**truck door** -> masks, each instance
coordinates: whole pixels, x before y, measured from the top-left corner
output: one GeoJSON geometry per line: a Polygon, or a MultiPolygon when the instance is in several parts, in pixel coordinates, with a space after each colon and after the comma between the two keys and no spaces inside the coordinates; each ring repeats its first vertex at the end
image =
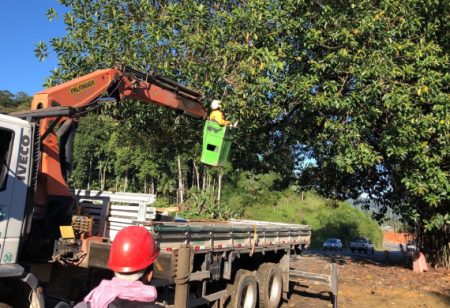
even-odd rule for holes
{"type": "Polygon", "coordinates": [[[32,144],[31,135],[31,129],[28,122],[14,118],[0,115],[0,264],[15,263],[22,233],[25,206],[27,198],[31,153],[32,144]]]}

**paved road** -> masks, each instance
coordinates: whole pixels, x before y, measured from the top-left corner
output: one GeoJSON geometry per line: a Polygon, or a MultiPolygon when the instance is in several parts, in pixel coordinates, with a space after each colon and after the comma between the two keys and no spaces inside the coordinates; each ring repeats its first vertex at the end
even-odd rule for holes
{"type": "Polygon", "coordinates": [[[386,244],[383,246],[384,250],[377,250],[373,253],[362,253],[356,252],[352,253],[349,248],[342,251],[325,251],[318,249],[309,249],[302,254],[307,255],[316,255],[325,256],[328,258],[335,258],[339,259],[346,258],[350,258],[354,260],[362,261],[366,260],[370,262],[381,263],[386,263],[388,260],[390,264],[391,263],[401,262],[402,256],[399,246],[395,245],[386,244]],[[389,251],[387,256],[385,250],[389,251]]]}

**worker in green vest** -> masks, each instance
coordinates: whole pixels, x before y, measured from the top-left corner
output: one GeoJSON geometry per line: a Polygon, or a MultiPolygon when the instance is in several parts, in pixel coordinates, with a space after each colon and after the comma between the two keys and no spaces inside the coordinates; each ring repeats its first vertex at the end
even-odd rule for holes
{"type": "Polygon", "coordinates": [[[217,122],[219,125],[223,126],[227,126],[236,127],[237,123],[237,122],[233,125],[230,121],[226,120],[225,119],[223,112],[221,110],[222,106],[221,105],[221,101],[216,99],[212,101],[211,106],[212,111],[209,117],[209,120],[217,122]]]}

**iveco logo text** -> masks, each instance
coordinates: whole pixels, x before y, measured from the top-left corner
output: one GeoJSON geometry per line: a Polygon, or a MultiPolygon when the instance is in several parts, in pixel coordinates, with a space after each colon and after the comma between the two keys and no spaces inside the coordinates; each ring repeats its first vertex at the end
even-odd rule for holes
{"type": "Polygon", "coordinates": [[[24,181],[27,175],[28,159],[29,152],[30,138],[29,136],[23,136],[21,143],[19,154],[19,164],[17,173],[17,177],[21,180],[24,181]]]}

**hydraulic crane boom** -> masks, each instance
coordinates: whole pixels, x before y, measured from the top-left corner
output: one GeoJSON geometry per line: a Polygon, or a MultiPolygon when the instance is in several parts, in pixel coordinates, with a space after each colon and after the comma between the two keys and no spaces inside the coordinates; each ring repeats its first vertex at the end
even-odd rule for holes
{"type": "MultiPolygon", "coordinates": [[[[72,107],[78,110],[83,110],[99,103],[102,96],[121,100],[129,98],[177,110],[195,118],[206,119],[206,113],[200,102],[202,95],[181,85],[170,79],[151,73],[147,74],[128,68],[109,68],[95,71],[91,73],[39,92],[33,97],[32,104],[33,110],[62,106],[72,107]]],[[[35,205],[41,207],[60,199],[72,198],[66,180],[66,171],[71,169],[71,147],[75,125],[74,121],[68,116],[62,117],[43,117],[38,124],[42,141],[40,162],[35,200],[35,205]],[[52,129],[60,124],[60,129],[56,132],[52,129]]]]}

